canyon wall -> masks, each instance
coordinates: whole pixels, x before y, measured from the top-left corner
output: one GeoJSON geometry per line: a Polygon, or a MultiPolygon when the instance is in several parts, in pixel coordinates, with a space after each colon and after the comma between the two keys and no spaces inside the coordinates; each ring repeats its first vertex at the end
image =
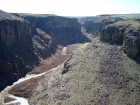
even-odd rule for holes
{"type": "Polygon", "coordinates": [[[34,67],[35,66],[39,65],[40,61],[40,58],[44,58],[44,59],[50,56],[54,53],[57,47],[52,38],[47,34],[41,30],[35,27],[27,21],[14,15],[1,11],[0,12],[0,84],[0,90],[4,88],[6,86],[11,84],[15,81],[23,76],[25,76],[27,72],[31,71],[34,67]]]}
{"type": "Polygon", "coordinates": [[[109,15],[103,15],[99,16],[93,17],[93,19],[89,21],[86,21],[85,24],[84,28],[85,28],[87,33],[91,33],[96,36],[98,36],[101,32],[103,28],[105,25],[113,23],[118,21],[122,19],[123,18],[116,17],[112,17],[109,15]]]}
{"type": "Polygon", "coordinates": [[[57,48],[58,48],[57,45],[61,45],[63,46],[79,42],[83,42],[87,41],[86,37],[83,36],[81,32],[81,27],[77,19],[66,18],[62,17],[55,16],[41,15],[34,15],[30,16],[26,14],[27,15],[16,14],[14,15],[0,10],[0,84],[0,91],[8,85],[11,85],[13,82],[26,75],[27,72],[31,71],[34,67],[39,65],[41,60],[41,59],[45,59],[49,57],[53,54],[54,54],[57,48]]]}
{"type": "Polygon", "coordinates": [[[139,58],[140,54],[140,20],[138,16],[134,14],[135,15],[131,15],[131,14],[129,15],[102,15],[94,17],[93,18],[92,20],[85,22],[84,28],[85,28],[87,33],[90,33],[95,36],[100,36],[100,40],[106,42],[110,43],[111,44],[117,44],[122,46],[123,47],[123,51],[131,58],[135,59],[139,58]]]}
{"type": "Polygon", "coordinates": [[[36,27],[42,30],[48,34],[53,38],[55,43],[58,45],[67,46],[65,45],[71,44],[89,41],[89,39],[87,39],[83,34],[82,36],[81,29],[81,25],[78,21],[78,19],[72,18],[68,18],[57,16],[46,16],[38,15],[35,17],[36,16],[26,15],[19,15],[22,17],[26,20],[30,22],[34,28],[35,27],[36,27]]]}
{"type": "Polygon", "coordinates": [[[125,19],[127,20],[120,21],[113,24],[107,25],[105,26],[100,35],[100,40],[103,41],[108,42],[112,44],[116,44],[123,45],[123,49],[126,54],[130,57],[133,58],[137,58],[140,54],[140,19],[125,19]]]}

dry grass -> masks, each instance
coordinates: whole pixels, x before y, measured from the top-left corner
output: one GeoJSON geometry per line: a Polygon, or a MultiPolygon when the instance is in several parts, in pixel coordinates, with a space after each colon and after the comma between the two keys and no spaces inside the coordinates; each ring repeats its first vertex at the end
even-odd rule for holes
{"type": "MultiPolygon", "coordinates": [[[[40,66],[35,68],[34,70],[27,74],[39,74],[47,71],[59,65],[69,58],[69,57],[73,50],[71,49],[68,49],[69,48],[70,48],[70,45],[67,49],[66,54],[67,53],[66,55],[61,55],[61,50],[58,50],[56,54],[49,58],[49,59],[42,61],[43,65],[40,66]]],[[[29,79],[13,86],[8,92],[9,94],[13,94],[13,95],[22,97],[27,98],[29,98],[34,93],[33,91],[35,87],[39,85],[38,82],[43,76],[39,76],[41,77],[33,78],[29,79]]],[[[7,98],[6,99],[7,101],[7,98]]]]}
{"type": "Polygon", "coordinates": [[[95,43],[86,45],[86,44],[79,47],[77,51],[71,58],[68,62],[69,71],[66,73],[62,75],[61,75],[59,71],[58,73],[55,71],[50,74],[46,74],[44,78],[40,79],[40,86],[34,90],[35,93],[39,88],[40,93],[35,96],[35,95],[29,99],[29,103],[35,105],[135,105],[140,105],[139,96],[140,92],[138,91],[140,90],[139,73],[140,68],[138,64],[124,55],[122,51],[118,49],[118,46],[114,45],[107,45],[106,43],[96,42],[95,43]],[[44,87],[48,87],[46,88],[44,90],[44,87]],[[40,88],[39,87],[42,87],[42,89],[40,88]],[[47,97],[44,96],[47,95],[47,97]],[[124,76],[124,81],[123,79],[124,76]],[[127,78],[130,77],[132,78],[127,78]]]}
{"type": "Polygon", "coordinates": [[[39,74],[47,71],[51,69],[52,68],[56,67],[62,63],[70,57],[70,54],[73,53],[69,50],[65,51],[67,52],[67,55],[61,55],[61,51],[60,50],[58,51],[57,52],[54,56],[53,54],[51,58],[50,56],[50,58],[43,61],[42,60],[42,65],[38,67],[36,67],[30,72],[27,74],[39,74]]]}
{"type": "Polygon", "coordinates": [[[21,105],[18,101],[17,103],[9,104],[6,105],[21,105]]]}
{"type": "Polygon", "coordinates": [[[13,94],[13,95],[22,97],[27,98],[31,96],[33,90],[37,84],[39,77],[37,78],[32,78],[30,79],[15,85],[8,91],[9,94],[13,94]]]}

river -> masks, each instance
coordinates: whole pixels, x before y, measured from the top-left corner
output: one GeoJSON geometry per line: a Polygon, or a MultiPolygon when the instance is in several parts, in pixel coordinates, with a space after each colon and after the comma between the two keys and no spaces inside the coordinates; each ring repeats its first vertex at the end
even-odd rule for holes
{"type": "MultiPolygon", "coordinates": [[[[15,85],[29,79],[44,75],[47,73],[60,69],[62,69],[64,65],[65,60],[64,62],[56,67],[53,68],[43,73],[39,74],[34,74],[28,75],[28,74],[24,77],[13,83],[13,85],[9,86],[6,87],[0,94],[0,105],[2,104],[3,105],[14,104],[19,105],[19,104],[15,104],[17,103],[21,103],[20,104],[21,105],[29,105],[28,100],[28,99],[21,97],[16,96],[9,94],[8,93],[9,90],[15,85]],[[4,103],[4,97],[6,96],[11,97],[17,100],[14,101],[12,101],[10,102],[4,103]]],[[[61,52],[62,55],[66,55],[66,51],[67,49],[65,46],[62,50],[62,54],[61,52]]]]}

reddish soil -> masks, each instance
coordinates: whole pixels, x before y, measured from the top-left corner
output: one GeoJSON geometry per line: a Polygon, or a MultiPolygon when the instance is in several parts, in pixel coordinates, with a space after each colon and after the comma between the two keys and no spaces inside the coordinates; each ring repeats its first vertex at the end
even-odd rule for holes
{"type": "Polygon", "coordinates": [[[4,102],[5,103],[10,102],[15,100],[17,100],[11,97],[5,97],[4,102]]]}
{"type": "MultiPolygon", "coordinates": [[[[64,55],[61,55],[61,50],[58,50],[56,54],[49,58],[50,59],[44,60],[42,61],[42,65],[38,67],[35,67],[34,70],[27,74],[38,74],[48,71],[50,69],[55,67],[59,65],[69,58],[72,53],[73,50],[69,50],[70,47],[67,47],[66,53],[68,54],[64,55]]],[[[38,82],[39,78],[43,77],[44,76],[39,76],[41,77],[34,78],[29,79],[22,82],[13,86],[8,92],[9,94],[13,94],[13,95],[22,97],[27,98],[29,98],[32,94],[32,92],[34,89],[38,84],[38,82]]]]}
{"type": "Polygon", "coordinates": [[[41,61],[42,65],[34,68],[31,72],[27,73],[30,74],[39,74],[47,71],[51,69],[52,68],[56,67],[62,63],[69,58],[71,53],[73,52],[71,51],[67,48],[67,52],[66,50],[67,55],[61,55],[61,50],[59,50],[54,54],[56,55],[53,55],[49,58],[45,60],[43,60],[41,61]]]}
{"type": "Polygon", "coordinates": [[[27,98],[31,95],[32,91],[35,87],[37,84],[37,80],[38,82],[39,77],[37,78],[32,78],[30,79],[15,85],[7,92],[10,94],[11,94],[22,97],[27,98]]]}

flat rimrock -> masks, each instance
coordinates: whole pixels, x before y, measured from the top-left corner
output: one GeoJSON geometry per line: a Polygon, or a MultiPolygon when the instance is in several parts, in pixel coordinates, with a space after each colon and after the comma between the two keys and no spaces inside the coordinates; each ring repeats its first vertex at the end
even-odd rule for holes
{"type": "Polygon", "coordinates": [[[25,20],[16,16],[5,12],[1,10],[0,11],[0,20],[4,19],[15,20],[21,20],[19,21],[23,20],[21,21],[25,20]]]}

